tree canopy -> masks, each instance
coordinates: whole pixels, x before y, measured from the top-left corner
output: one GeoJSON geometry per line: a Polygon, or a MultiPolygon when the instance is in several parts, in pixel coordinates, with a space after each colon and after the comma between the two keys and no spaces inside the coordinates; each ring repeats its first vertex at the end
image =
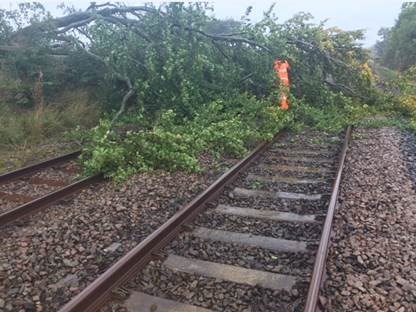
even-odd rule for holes
{"type": "Polygon", "coordinates": [[[172,3],[160,5],[128,6],[109,3],[100,5],[93,3],[85,10],[66,9],[67,14],[55,19],[39,4],[23,5],[16,11],[0,11],[0,51],[7,65],[23,80],[41,68],[46,79],[58,89],[65,83],[80,83],[100,85],[109,107],[118,108],[117,118],[128,106],[151,116],[162,110],[173,108],[184,117],[191,117],[194,110],[210,100],[227,97],[236,93],[247,92],[261,98],[269,95],[275,91],[276,81],[272,68],[274,59],[288,59],[292,64],[293,95],[315,104],[325,104],[326,91],[342,92],[349,96],[370,100],[369,88],[371,84],[367,66],[368,54],[357,41],[364,36],[361,31],[345,31],[335,28],[326,28],[324,23],[316,24],[310,23],[312,15],[301,13],[283,23],[279,23],[272,7],[259,22],[254,23],[249,19],[250,8],[240,21],[220,20],[207,13],[212,9],[206,4],[194,4],[172,3]],[[63,70],[58,73],[56,65],[57,61],[63,70]]]}
{"type": "Polygon", "coordinates": [[[381,39],[376,45],[376,51],[381,60],[382,64],[389,68],[404,71],[408,69],[416,63],[416,2],[405,2],[402,6],[401,11],[395,25],[391,28],[382,28],[379,32],[381,39]]]}

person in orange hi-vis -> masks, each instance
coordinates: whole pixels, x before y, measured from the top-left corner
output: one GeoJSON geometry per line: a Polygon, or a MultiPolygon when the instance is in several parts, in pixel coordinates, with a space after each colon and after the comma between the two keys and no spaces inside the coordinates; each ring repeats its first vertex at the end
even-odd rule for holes
{"type": "MultiPolygon", "coordinates": [[[[274,69],[282,84],[284,86],[285,86],[288,90],[290,86],[289,73],[290,67],[289,63],[285,60],[285,61],[280,60],[276,60],[274,63],[274,69]]],[[[288,110],[289,108],[288,95],[283,93],[281,96],[281,101],[280,108],[283,110],[288,110]]]]}

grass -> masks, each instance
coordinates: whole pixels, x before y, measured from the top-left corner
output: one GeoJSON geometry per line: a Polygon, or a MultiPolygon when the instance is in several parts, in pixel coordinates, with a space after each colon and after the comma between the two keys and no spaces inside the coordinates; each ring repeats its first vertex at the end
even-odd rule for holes
{"type": "Polygon", "coordinates": [[[33,162],[54,155],[63,153],[74,148],[73,140],[68,134],[73,130],[79,128],[88,128],[96,125],[100,116],[100,111],[97,105],[90,100],[87,91],[78,90],[75,92],[65,92],[53,101],[42,107],[34,109],[27,109],[12,107],[4,103],[0,103],[0,159],[0,171],[12,170],[29,162],[33,162]]]}
{"type": "Polygon", "coordinates": [[[100,112],[96,105],[89,103],[86,93],[81,92],[77,92],[72,95],[65,94],[51,103],[47,105],[33,109],[11,108],[10,105],[0,103],[0,147],[5,147],[17,145],[26,145],[37,144],[53,137],[61,137],[64,132],[79,127],[83,127],[87,128],[96,124],[99,118],[100,112]]]}
{"type": "Polygon", "coordinates": [[[312,140],[312,144],[317,145],[321,145],[325,144],[325,141],[322,139],[320,139],[316,138],[312,140]]]}
{"type": "Polygon", "coordinates": [[[26,165],[33,164],[42,160],[73,151],[79,148],[79,145],[65,138],[58,140],[57,137],[49,140],[45,141],[38,145],[16,145],[0,149],[0,173],[4,173],[13,170],[17,169],[26,165]]]}
{"type": "Polygon", "coordinates": [[[410,128],[410,124],[409,120],[403,118],[391,116],[387,116],[384,118],[378,118],[381,116],[374,116],[377,118],[371,118],[363,119],[357,122],[355,125],[360,127],[369,128],[395,127],[405,130],[409,130],[410,128]]]}
{"type": "Polygon", "coordinates": [[[252,181],[250,184],[250,188],[257,190],[262,188],[264,185],[264,183],[260,181],[256,180],[252,181]]]}
{"type": "Polygon", "coordinates": [[[388,82],[394,81],[398,76],[398,72],[390,69],[381,65],[377,63],[375,63],[375,71],[377,74],[381,79],[382,80],[388,82]]]}

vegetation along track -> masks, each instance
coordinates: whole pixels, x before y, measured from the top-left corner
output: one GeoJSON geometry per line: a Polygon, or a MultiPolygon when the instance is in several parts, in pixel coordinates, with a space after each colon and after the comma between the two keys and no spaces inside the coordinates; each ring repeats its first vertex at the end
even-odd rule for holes
{"type": "Polygon", "coordinates": [[[100,179],[100,176],[93,176],[75,182],[75,178],[79,170],[74,161],[80,154],[80,150],[70,153],[7,173],[0,176],[0,226],[6,224],[31,213],[69,195],[86,186],[100,179]]]}
{"type": "Polygon", "coordinates": [[[313,132],[299,135],[285,135],[273,144],[262,144],[244,159],[224,174],[218,180],[106,271],[101,276],[63,307],[61,311],[147,311],[315,311],[319,293],[319,288],[324,270],[331,224],[336,203],[344,160],[351,132],[348,127],[341,150],[341,139],[313,132]]]}

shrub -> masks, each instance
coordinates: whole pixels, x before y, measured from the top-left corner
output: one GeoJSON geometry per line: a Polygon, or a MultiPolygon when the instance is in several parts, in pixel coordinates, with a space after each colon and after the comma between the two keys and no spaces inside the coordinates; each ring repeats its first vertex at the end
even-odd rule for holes
{"type": "Polygon", "coordinates": [[[358,102],[348,97],[343,96],[341,93],[336,94],[334,93],[331,101],[328,105],[320,107],[310,105],[310,104],[295,100],[296,105],[294,114],[297,121],[311,127],[327,132],[339,132],[349,125],[358,123],[368,117],[377,113],[379,108],[358,102]]]}
{"type": "Polygon", "coordinates": [[[406,116],[416,118],[416,95],[404,95],[397,98],[397,107],[400,112],[406,116]]]}

